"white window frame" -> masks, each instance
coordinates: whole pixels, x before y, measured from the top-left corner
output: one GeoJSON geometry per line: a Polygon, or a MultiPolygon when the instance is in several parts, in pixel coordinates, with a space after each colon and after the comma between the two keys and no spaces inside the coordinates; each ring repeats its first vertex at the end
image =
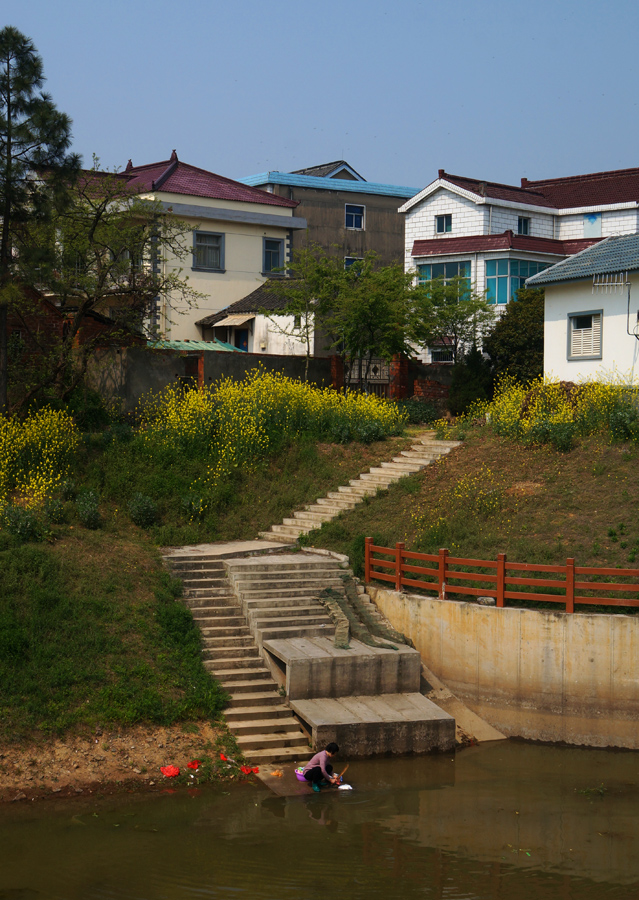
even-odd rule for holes
{"type": "Polygon", "coordinates": [[[360,204],[345,204],[345,214],[344,221],[346,230],[363,231],[366,229],[366,207],[360,204]],[[361,216],[362,223],[361,226],[347,225],[347,218],[349,215],[356,216],[361,216]],[[349,212],[349,209],[354,210],[361,210],[361,212],[349,212]]]}
{"type": "Polygon", "coordinates": [[[603,309],[594,310],[571,313],[567,314],[567,361],[596,360],[602,359],[603,341],[603,309]],[[572,322],[583,317],[592,317],[591,328],[575,329],[572,322]]]}
{"type": "Polygon", "coordinates": [[[348,256],[344,258],[344,266],[345,270],[349,269],[354,263],[365,260],[363,257],[356,257],[348,256]],[[350,265],[348,262],[350,259],[350,265]]]}
{"type": "Polygon", "coordinates": [[[530,236],[531,232],[531,217],[519,216],[518,219],[518,235],[530,236]]]}
{"type": "Polygon", "coordinates": [[[452,233],[452,214],[441,214],[435,216],[435,234],[443,234],[452,233]],[[440,229],[440,223],[442,226],[440,229]],[[446,227],[448,224],[450,227],[446,227]]]}

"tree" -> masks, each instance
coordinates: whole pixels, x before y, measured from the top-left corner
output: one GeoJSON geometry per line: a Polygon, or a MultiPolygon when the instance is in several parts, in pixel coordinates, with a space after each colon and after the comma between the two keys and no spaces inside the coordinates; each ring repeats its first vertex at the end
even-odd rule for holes
{"type": "Polygon", "coordinates": [[[485,338],[483,346],[491,359],[494,373],[498,375],[509,373],[522,382],[530,381],[543,374],[544,328],[544,288],[521,288],[517,293],[517,300],[508,303],[503,314],[497,321],[489,335],[485,338]]]}
{"type": "Polygon", "coordinates": [[[370,251],[363,260],[355,263],[344,272],[343,287],[336,297],[331,308],[324,308],[323,317],[327,331],[332,337],[332,345],[343,357],[348,384],[354,367],[358,367],[358,381],[365,390],[369,391],[373,359],[381,358],[389,362],[397,354],[411,354],[408,330],[410,313],[420,289],[416,287],[412,273],[405,273],[401,264],[378,266],[378,256],[370,251]]]}
{"type": "Polygon", "coordinates": [[[449,410],[454,415],[459,415],[465,412],[473,402],[489,400],[492,395],[492,376],[490,364],[477,347],[473,345],[452,368],[452,379],[448,401],[449,410]]]}
{"type": "Polygon", "coordinates": [[[0,233],[0,413],[7,410],[7,370],[8,365],[7,322],[9,294],[16,295],[11,289],[17,255],[22,251],[24,227],[35,221],[44,221],[61,201],[74,173],[80,168],[79,156],[67,154],[71,139],[71,119],[56,109],[49,95],[41,92],[44,80],[42,60],[37,54],[31,40],[12,27],[5,27],[0,33],[0,214],[2,221],[0,233]]]}
{"type": "Polygon", "coordinates": [[[462,355],[472,347],[479,345],[494,319],[494,309],[482,295],[475,293],[470,287],[467,278],[457,277],[448,280],[436,279],[423,283],[415,294],[415,302],[412,313],[410,327],[410,337],[418,344],[429,346],[442,344],[451,350],[454,362],[460,360],[462,355]]]}
{"type": "Polygon", "coordinates": [[[281,308],[276,311],[264,309],[260,312],[266,316],[278,333],[304,342],[306,352],[305,379],[307,381],[309,360],[312,355],[316,332],[320,330],[323,316],[328,308],[332,308],[336,298],[344,289],[344,263],[337,257],[328,255],[319,245],[313,244],[293,250],[291,262],[277,271],[288,274],[287,278],[270,279],[265,288],[281,301],[281,308]],[[281,316],[293,317],[293,323],[289,325],[278,321],[281,316]]]}
{"type": "MultiPolygon", "coordinates": [[[[23,250],[15,266],[23,284],[36,286],[41,295],[54,299],[56,309],[64,319],[65,326],[60,340],[52,340],[50,333],[41,337],[39,347],[43,362],[14,405],[21,405],[44,392],[64,400],[82,379],[89,359],[107,331],[110,342],[121,343],[136,335],[142,339],[157,336],[153,312],[163,296],[190,304],[200,298],[175,264],[188,256],[190,227],[177,219],[159,203],[139,198],[129,187],[125,176],[100,171],[96,159],[93,170],[83,172],[70,190],[65,208],[54,210],[48,221],[31,223],[23,250]],[[99,333],[87,333],[89,318],[103,323],[99,333]]],[[[31,316],[36,315],[38,304],[37,299],[31,303],[31,316]]]]}

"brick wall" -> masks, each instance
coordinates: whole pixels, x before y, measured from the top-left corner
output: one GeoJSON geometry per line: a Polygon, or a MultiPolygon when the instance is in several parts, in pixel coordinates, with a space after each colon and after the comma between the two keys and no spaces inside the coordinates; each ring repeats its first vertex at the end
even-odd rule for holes
{"type": "Polygon", "coordinates": [[[449,392],[449,386],[429,378],[415,378],[413,385],[413,396],[417,399],[428,402],[440,403],[444,403],[448,400],[449,392]]]}

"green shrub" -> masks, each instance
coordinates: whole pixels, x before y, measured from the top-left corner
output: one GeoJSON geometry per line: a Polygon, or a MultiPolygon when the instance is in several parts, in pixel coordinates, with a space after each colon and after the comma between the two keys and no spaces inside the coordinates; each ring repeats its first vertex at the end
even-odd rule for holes
{"type": "Polygon", "coordinates": [[[75,505],[77,514],[80,521],[85,527],[94,530],[100,527],[102,522],[99,510],[98,498],[94,491],[87,491],[79,496],[76,500],[75,505]]]}
{"type": "Polygon", "coordinates": [[[423,401],[415,398],[411,398],[406,400],[396,401],[397,407],[404,413],[409,424],[428,424],[435,421],[438,417],[438,413],[434,403],[427,401],[423,401]]]}
{"type": "Polygon", "coordinates": [[[66,404],[67,411],[73,418],[80,431],[97,431],[110,423],[110,415],[102,397],[99,393],[86,387],[79,387],[74,390],[66,404]]]}
{"type": "Polygon", "coordinates": [[[60,524],[64,522],[66,517],[66,510],[63,501],[57,498],[53,498],[45,501],[44,508],[45,515],[49,522],[56,524],[60,524]]]}
{"type": "Polygon", "coordinates": [[[128,505],[129,513],[133,522],[138,526],[144,528],[149,528],[156,523],[158,516],[158,511],[155,502],[149,497],[141,493],[135,493],[128,505]]]}
{"type": "Polygon", "coordinates": [[[32,541],[39,541],[43,539],[44,535],[44,528],[37,514],[32,510],[10,505],[2,509],[1,520],[2,527],[6,529],[9,533],[23,542],[32,541]]]}
{"type": "Polygon", "coordinates": [[[188,495],[182,498],[182,503],[181,503],[183,511],[190,520],[196,520],[201,518],[206,511],[207,507],[206,501],[202,496],[188,495]]]}

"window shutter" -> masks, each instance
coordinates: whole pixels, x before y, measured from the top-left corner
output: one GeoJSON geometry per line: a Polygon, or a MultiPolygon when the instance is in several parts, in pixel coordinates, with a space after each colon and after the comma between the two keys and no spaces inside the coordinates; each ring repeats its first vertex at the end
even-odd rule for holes
{"type": "Polygon", "coordinates": [[[577,317],[571,319],[571,356],[576,357],[592,357],[601,355],[601,313],[596,313],[591,316],[591,326],[584,328],[575,328],[577,317]]]}

